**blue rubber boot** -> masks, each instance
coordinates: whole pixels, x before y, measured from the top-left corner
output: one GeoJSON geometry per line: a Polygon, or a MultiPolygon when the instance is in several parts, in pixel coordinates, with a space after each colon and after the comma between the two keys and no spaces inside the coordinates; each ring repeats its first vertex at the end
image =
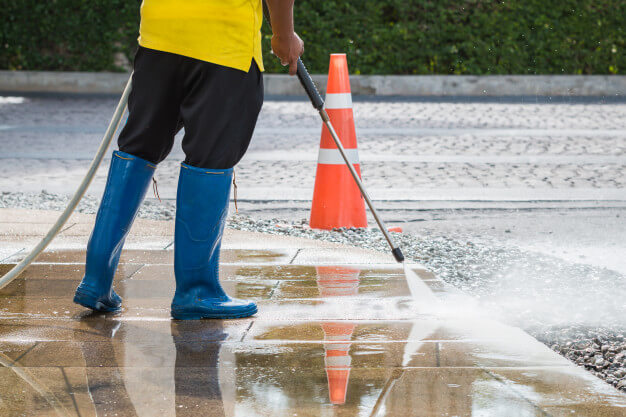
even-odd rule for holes
{"type": "Polygon", "coordinates": [[[103,197],[96,218],[95,225],[90,237],[87,248],[85,274],[75,293],[74,302],[95,311],[104,312],[111,312],[119,310],[122,300],[120,296],[116,294],[112,287],[113,280],[118,264],[124,242],[145,195],[153,175],[156,165],[143,159],[121,151],[114,151],[103,197]]]}
{"type": "Polygon", "coordinates": [[[231,318],[239,318],[251,316],[257,312],[256,304],[250,301],[231,298],[224,291],[219,282],[219,259],[222,236],[228,209],[233,168],[220,170],[198,168],[182,163],[178,186],[175,231],[175,253],[174,266],[176,281],[176,290],[171,307],[171,314],[174,319],[231,318]]]}

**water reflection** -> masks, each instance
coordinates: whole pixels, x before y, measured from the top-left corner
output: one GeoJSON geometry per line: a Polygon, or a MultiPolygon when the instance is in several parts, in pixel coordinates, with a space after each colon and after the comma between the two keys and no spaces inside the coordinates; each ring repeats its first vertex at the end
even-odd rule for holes
{"type": "Polygon", "coordinates": [[[229,413],[224,407],[222,381],[230,385],[225,390],[232,398],[234,390],[234,369],[227,354],[221,355],[221,344],[228,336],[221,321],[183,321],[161,322],[151,328],[140,322],[136,323],[89,315],[82,320],[90,330],[91,336],[98,336],[99,341],[79,343],[84,361],[86,387],[92,402],[93,412],[87,415],[150,416],[213,416],[220,417],[232,414],[233,402],[229,403],[229,413]],[[219,366],[226,361],[226,367],[219,366]]]}
{"type": "MultiPolygon", "coordinates": [[[[327,376],[330,402],[337,405],[345,404],[351,368],[352,359],[349,354],[352,336],[356,324],[348,322],[322,322],[321,327],[324,333],[325,367],[327,376]]],[[[321,297],[335,297],[354,296],[358,295],[360,269],[354,268],[331,266],[316,266],[318,289],[321,297]]]]}
{"type": "Polygon", "coordinates": [[[84,322],[93,333],[103,337],[102,341],[94,343],[82,343],[81,348],[85,365],[85,376],[87,380],[88,391],[92,400],[96,415],[138,415],[133,403],[126,388],[123,368],[117,366],[119,362],[119,350],[114,346],[113,339],[121,325],[120,321],[108,319],[104,316],[96,314],[90,314],[82,318],[84,322]]]}
{"type": "Polygon", "coordinates": [[[220,385],[220,342],[226,339],[228,335],[224,330],[221,321],[202,321],[198,322],[184,321],[171,321],[171,331],[176,351],[175,368],[174,373],[176,416],[193,416],[202,415],[219,417],[225,415],[224,405],[220,385]]]}
{"type": "Polygon", "coordinates": [[[450,329],[436,328],[428,322],[378,322],[346,323],[340,322],[276,324],[264,327],[258,338],[227,342],[228,334],[235,332],[240,323],[213,321],[189,322],[134,322],[91,318],[82,322],[89,330],[75,335],[89,340],[66,346],[68,351],[56,351],[57,359],[51,355],[59,342],[43,343],[32,349],[33,355],[22,360],[27,372],[44,377],[33,385],[31,379],[19,376],[36,390],[24,392],[25,383],[0,384],[3,402],[18,396],[28,397],[28,402],[15,405],[10,415],[27,415],[32,406],[38,407],[43,415],[51,415],[55,408],[76,408],[76,413],[60,413],[66,415],[172,416],[305,415],[327,416],[388,415],[479,415],[484,416],[521,415],[528,416],[543,415],[533,402],[540,398],[540,390],[558,387],[564,380],[549,380],[556,375],[550,370],[491,370],[473,366],[451,367],[452,362],[462,366],[463,350],[440,350],[436,340],[449,334],[450,329]],[[508,380],[516,382],[513,390],[508,389],[508,380]],[[300,342],[288,342],[296,336],[300,342]],[[539,381],[551,381],[546,387],[539,381]]]}

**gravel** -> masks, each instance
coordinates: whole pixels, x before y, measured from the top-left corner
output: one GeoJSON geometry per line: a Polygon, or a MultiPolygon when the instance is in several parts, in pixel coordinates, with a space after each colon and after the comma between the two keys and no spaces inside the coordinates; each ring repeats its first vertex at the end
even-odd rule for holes
{"type": "MultiPolygon", "coordinates": [[[[61,211],[65,209],[71,199],[71,196],[56,194],[42,191],[39,193],[24,193],[4,192],[0,193],[0,208],[17,208],[28,209],[51,210],[61,211]]],[[[157,220],[170,220],[174,218],[175,212],[175,206],[174,202],[166,200],[161,201],[146,199],[140,208],[138,216],[142,218],[157,220]]],[[[98,210],[100,199],[86,194],[77,206],[76,212],[87,214],[95,214],[98,210]]]]}
{"type": "Polygon", "coordinates": [[[561,327],[526,329],[545,344],[578,365],[584,367],[595,375],[603,379],[608,383],[623,391],[626,391],[626,333],[623,328],[616,327],[612,328],[606,327],[567,326],[561,327]]]}
{"type": "MultiPolygon", "coordinates": [[[[482,237],[456,235],[452,237],[433,234],[425,236],[398,233],[393,235],[408,260],[425,265],[441,279],[474,296],[491,315],[511,324],[522,328],[552,349],[626,393],[626,278],[615,271],[590,265],[567,262],[561,259],[508,246],[503,246],[500,242],[482,237]]],[[[379,229],[338,229],[331,231],[311,230],[306,219],[295,222],[277,218],[260,220],[243,215],[230,214],[228,228],[317,239],[385,252],[390,251],[379,229]]],[[[33,208],[49,210],[62,210],[69,201],[69,197],[42,192],[37,194],[3,192],[0,196],[0,208],[33,208]]],[[[140,209],[139,216],[143,218],[162,220],[174,219],[175,202],[146,200],[140,209]]],[[[99,199],[88,196],[77,206],[80,213],[96,213],[99,199]]]]}

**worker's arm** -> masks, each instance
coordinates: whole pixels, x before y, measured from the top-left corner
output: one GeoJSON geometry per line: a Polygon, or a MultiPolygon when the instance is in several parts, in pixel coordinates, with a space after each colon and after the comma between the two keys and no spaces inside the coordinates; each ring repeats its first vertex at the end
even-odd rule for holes
{"type": "Polygon", "coordinates": [[[292,75],[296,74],[297,68],[297,61],[304,51],[304,46],[303,42],[294,30],[293,13],[294,0],[266,0],[270,13],[271,24],[273,33],[271,43],[273,52],[280,60],[282,65],[289,65],[289,74],[292,75]]]}

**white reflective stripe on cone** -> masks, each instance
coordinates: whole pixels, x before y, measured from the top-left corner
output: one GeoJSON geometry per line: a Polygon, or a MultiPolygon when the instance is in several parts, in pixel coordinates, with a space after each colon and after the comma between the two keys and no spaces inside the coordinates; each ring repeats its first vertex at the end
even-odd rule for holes
{"type": "Polygon", "coordinates": [[[352,98],[351,93],[331,93],[326,95],[325,100],[325,109],[352,109],[352,98]]]}
{"type": "Polygon", "coordinates": [[[325,356],[325,366],[335,368],[348,368],[351,364],[351,356],[347,355],[341,355],[337,356],[325,356]]]}
{"type": "MultiPolygon", "coordinates": [[[[338,149],[330,149],[320,148],[318,156],[318,164],[342,165],[346,164],[338,149]]],[[[345,149],[345,151],[349,161],[353,164],[359,164],[358,149],[345,149]]]]}
{"type": "Polygon", "coordinates": [[[338,342],[346,341],[350,341],[351,339],[351,335],[346,335],[342,334],[340,335],[326,335],[325,337],[325,341],[340,341],[338,342]]]}
{"type": "Polygon", "coordinates": [[[351,343],[352,342],[342,343],[332,342],[330,343],[325,345],[324,348],[328,351],[341,351],[346,352],[350,349],[351,343]]]}

